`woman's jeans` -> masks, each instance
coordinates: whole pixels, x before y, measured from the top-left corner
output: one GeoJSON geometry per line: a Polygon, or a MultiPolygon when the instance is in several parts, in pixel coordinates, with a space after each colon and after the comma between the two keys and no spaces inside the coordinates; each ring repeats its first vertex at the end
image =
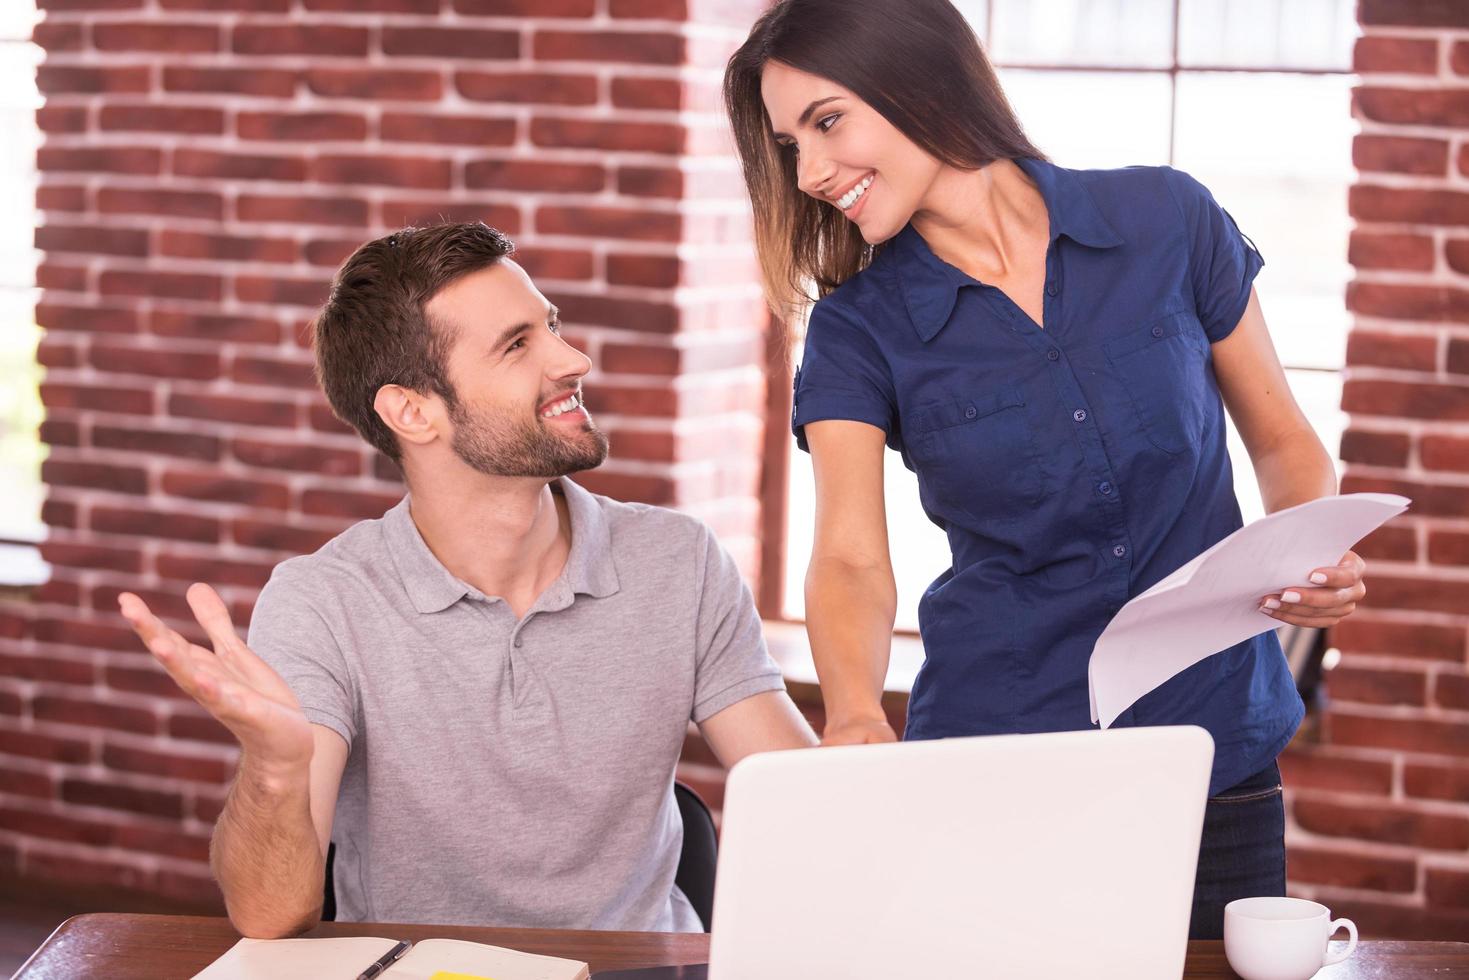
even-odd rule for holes
{"type": "Polygon", "coordinates": [[[1278,763],[1272,762],[1268,767],[1207,801],[1188,938],[1222,940],[1224,906],[1237,898],[1260,896],[1282,896],[1286,895],[1283,803],[1278,763]]]}

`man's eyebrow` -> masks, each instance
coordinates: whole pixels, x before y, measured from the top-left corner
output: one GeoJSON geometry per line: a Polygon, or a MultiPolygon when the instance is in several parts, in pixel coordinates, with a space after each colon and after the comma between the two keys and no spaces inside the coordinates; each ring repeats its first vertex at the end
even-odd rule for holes
{"type": "Polygon", "coordinates": [[[502,348],[518,335],[531,329],[532,325],[528,322],[523,322],[506,328],[496,339],[491,346],[493,349],[498,350],[502,348]]]}
{"type": "MultiPolygon", "coordinates": [[[[815,111],[822,106],[828,103],[839,100],[842,96],[831,96],[811,102],[802,113],[798,119],[798,128],[806,125],[815,111]]],[[[772,132],[773,138],[789,138],[787,133],[780,132],[772,132]]]]}
{"type": "MultiPolygon", "coordinates": [[[[506,345],[517,336],[522,333],[533,329],[535,325],[527,321],[507,327],[496,339],[491,348],[498,350],[506,345]]],[[[547,317],[547,324],[559,321],[559,309],[551,304],[547,317]]]]}

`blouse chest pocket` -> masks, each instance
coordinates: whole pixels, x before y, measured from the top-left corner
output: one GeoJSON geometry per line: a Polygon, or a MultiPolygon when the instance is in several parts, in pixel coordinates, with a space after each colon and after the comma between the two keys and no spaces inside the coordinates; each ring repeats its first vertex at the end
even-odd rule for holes
{"type": "Polygon", "coordinates": [[[904,443],[919,479],[921,496],[927,510],[937,516],[978,530],[987,521],[1013,521],[1027,514],[1041,499],[1042,481],[1026,416],[1024,391],[1013,385],[924,404],[912,411],[904,428],[904,443]]]}
{"type": "Polygon", "coordinates": [[[1126,389],[1139,421],[1151,444],[1175,456],[1197,448],[1204,430],[1210,393],[1208,352],[1201,325],[1192,313],[1182,312],[1167,315],[1103,345],[1119,384],[1126,389]]]}

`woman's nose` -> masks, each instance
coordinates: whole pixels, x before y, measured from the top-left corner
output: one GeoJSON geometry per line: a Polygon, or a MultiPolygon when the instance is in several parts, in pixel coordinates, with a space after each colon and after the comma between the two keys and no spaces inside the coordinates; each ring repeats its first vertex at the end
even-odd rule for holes
{"type": "Polygon", "coordinates": [[[798,189],[810,196],[822,197],[822,189],[829,184],[833,171],[829,161],[801,156],[797,162],[797,179],[798,189]]]}

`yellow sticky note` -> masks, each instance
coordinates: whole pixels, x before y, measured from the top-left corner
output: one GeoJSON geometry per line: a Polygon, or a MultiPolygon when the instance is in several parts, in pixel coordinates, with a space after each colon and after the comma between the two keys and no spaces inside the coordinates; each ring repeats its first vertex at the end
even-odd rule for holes
{"type": "Polygon", "coordinates": [[[446,971],[438,971],[430,976],[428,980],[494,980],[492,978],[462,973],[446,971]]]}

